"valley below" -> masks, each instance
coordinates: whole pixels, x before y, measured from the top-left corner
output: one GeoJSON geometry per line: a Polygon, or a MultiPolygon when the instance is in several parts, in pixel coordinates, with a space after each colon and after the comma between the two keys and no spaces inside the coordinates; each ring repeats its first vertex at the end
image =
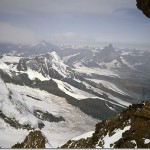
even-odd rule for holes
{"type": "MultiPolygon", "coordinates": [[[[43,147],[48,148],[57,148],[61,146],[71,148],[76,147],[81,148],[85,147],[77,142],[66,142],[72,139],[78,140],[87,136],[96,136],[95,125],[102,121],[111,118],[119,114],[133,104],[133,105],[149,99],[150,95],[150,79],[149,81],[150,70],[149,66],[150,60],[150,53],[147,51],[134,50],[128,49],[120,49],[114,48],[111,44],[103,48],[89,47],[75,47],[67,45],[54,47],[45,43],[43,47],[38,45],[32,48],[14,45],[9,50],[6,43],[0,50],[1,53],[0,60],[0,132],[1,138],[0,143],[0,147],[5,148],[35,148],[33,147],[39,148],[43,147]],[[37,49],[36,47],[43,49],[43,52],[38,51],[36,56],[31,49],[37,49]],[[31,143],[29,139],[34,139],[36,144],[31,143]],[[4,53],[4,49],[8,49],[9,51],[4,53]],[[35,140],[40,140],[40,142],[35,140]]],[[[110,146],[97,143],[97,147],[109,148],[110,146]]],[[[120,124],[118,130],[124,128],[126,129],[125,125],[120,124]]],[[[89,148],[94,146],[94,144],[85,146],[89,148]]],[[[125,118],[121,123],[125,122],[128,125],[125,118]]],[[[90,142],[92,138],[87,138],[88,142],[90,142]]],[[[114,130],[110,132],[113,134],[114,130]]],[[[80,143],[85,142],[84,140],[80,143]]]]}

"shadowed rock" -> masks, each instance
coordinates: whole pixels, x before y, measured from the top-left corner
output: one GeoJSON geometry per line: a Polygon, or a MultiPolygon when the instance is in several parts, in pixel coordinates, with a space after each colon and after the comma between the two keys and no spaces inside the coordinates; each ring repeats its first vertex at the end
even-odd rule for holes
{"type": "Polygon", "coordinates": [[[137,2],[137,8],[141,10],[145,16],[146,15],[149,19],[150,17],[150,0],[136,0],[137,2]]]}

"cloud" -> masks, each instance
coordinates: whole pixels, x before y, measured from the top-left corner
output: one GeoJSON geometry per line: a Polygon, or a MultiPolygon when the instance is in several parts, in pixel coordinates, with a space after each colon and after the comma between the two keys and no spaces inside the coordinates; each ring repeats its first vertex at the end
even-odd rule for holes
{"type": "Polygon", "coordinates": [[[16,44],[33,44],[38,42],[38,39],[36,35],[32,31],[27,29],[14,26],[8,23],[2,22],[0,22],[0,42],[8,42],[16,44]]]}
{"type": "Polygon", "coordinates": [[[59,33],[51,35],[47,38],[47,42],[48,41],[55,44],[64,44],[79,45],[93,45],[97,42],[96,41],[95,39],[88,36],[84,36],[73,32],[67,32],[63,33],[59,33]]]}
{"type": "Polygon", "coordinates": [[[22,14],[27,14],[33,12],[37,12],[56,13],[70,12],[74,12],[95,13],[109,13],[113,11],[113,10],[127,8],[135,8],[136,6],[136,0],[43,0],[26,0],[22,1],[18,0],[0,0],[0,11],[2,12],[22,14]]]}

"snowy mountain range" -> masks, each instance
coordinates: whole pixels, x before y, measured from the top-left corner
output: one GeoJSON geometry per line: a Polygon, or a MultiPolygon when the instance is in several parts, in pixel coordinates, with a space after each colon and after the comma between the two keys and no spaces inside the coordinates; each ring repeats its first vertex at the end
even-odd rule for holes
{"type": "Polygon", "coordinates": [[[104,119],[106,119],[116,115],[132,104],[140,102],[142,100],[147,99],[150,95],[150,82],[149,77],[150,71],[149,64],[150,53],[134,50],[121,50],[114,48],[111,44],[103,48],[89,47],[76,47],[67,45],[63,46],[57,46],[44,42],[39,44],[30,46],[24,45],[0,44],[0,97],[0,136],[0,147],[5,148],[9,148],[23,141],[26,136],[32,131],[40,130],[47,141],[44,147],[60,147],[69,140],[88,132],[93,133],[95,124],[104,119]]]}

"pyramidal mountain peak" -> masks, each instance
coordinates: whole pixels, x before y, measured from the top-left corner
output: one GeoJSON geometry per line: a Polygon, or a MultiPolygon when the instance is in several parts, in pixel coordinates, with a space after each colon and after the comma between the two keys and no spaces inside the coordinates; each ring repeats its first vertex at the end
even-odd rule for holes
{"type": "Polygon", "coordinates": [[[115,49],[111,43],[109,45],[104,47],[103,50],[105,51],[114,52],[115,50],[115,49]]]}

